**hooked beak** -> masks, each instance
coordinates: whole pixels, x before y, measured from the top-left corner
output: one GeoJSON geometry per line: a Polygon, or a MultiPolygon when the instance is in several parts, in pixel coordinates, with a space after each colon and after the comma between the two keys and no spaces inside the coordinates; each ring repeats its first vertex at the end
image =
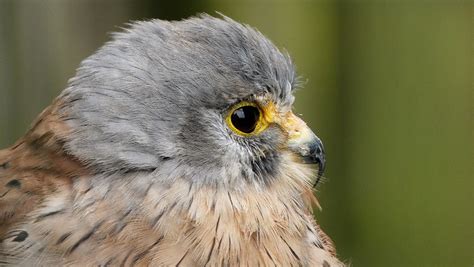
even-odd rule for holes
{"type": "Polygon", "coordinates": [[[294,148],[293,147],[293,151],[297,152],[302,157],[304,162],[310,164],[319,164],[319,169],[318,174],[321,175],[323,174],[325,166],[325,157],[323,145],[319,138],[315,134],[314,137],[309,141],[302,143],[294,148]]]}
{"type": "Polygon", "coordinates": [[[318,175],[315,182],[314,186],[317,185],[324,171],[326,162],[324,149],[323,145],[321,141],[311,130],[306,124],[305,122],[295,115],[291,113],[291,114],[287,120],[286,127],[284,127],[288,130],[289,136],[288,148],[301,157],[304,163],[311,164],[318,164],[318,175]]]}

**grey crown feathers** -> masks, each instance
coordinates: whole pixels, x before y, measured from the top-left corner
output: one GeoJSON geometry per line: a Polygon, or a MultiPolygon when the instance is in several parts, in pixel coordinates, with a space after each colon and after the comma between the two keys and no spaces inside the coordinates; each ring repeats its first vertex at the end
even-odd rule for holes
{"type": "Polygon", "coordinates": [[[75,114],[66,118],[75,131],[66,148],[87,163],[102,172],[133,171],[148,171],[157,169],[165,177],[189,177],[199,183],[229,183],[239,177],[265,182],[277,173],[278,153],[274,153],[281,143],[281,131],[271,128],[252,140],[236,136],[226,126],[223,117],[225,111],[231,104],[255,95],[271,94],[275,102],[290,107],[293,101],[292,91],[296,86],[296,74],[290,58],[281,52],[262,34],[250,27],[239,24],[228,18],[220,19],[205,15],[173,23],[159,20],[133,23],[130,29],[113,35],[113,39],[92,56],[83,61],[77,73],[61,96],[67,104],[66,114],[75,114]],[[229,177],[226,181],[216,180],[216,177],[229,177]]]}

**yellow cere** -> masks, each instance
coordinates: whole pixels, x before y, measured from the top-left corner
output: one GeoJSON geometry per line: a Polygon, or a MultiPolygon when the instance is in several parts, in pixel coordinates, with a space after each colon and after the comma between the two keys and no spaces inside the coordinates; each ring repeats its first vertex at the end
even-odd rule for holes
{"type": "Polygon", "coordinates": [[[281,126],[281,128],[285,130],[288,135],[288,139],[297,139],[306,136],[307,132],[311,132],[304,121],[293,113],[290,109],[288,112],[281,113],[278,111],[276,106],[273,102],[269,102],[265,107],[263,112],[265,119],[268,123],[275,123],[281,126]]]}

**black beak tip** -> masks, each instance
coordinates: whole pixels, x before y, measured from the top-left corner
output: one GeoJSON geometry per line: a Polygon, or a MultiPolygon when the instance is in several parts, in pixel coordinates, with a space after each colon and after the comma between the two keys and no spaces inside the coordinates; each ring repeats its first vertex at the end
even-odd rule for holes
{"type": "Polygon", "coordinates": [[[322,160],[318,160],[318,166],[319,164],[318,172],[318,176],[322,176],[325,170],[325,161],[323,158],[322,160]]]}
{"type": "Polygon", "coordinates": [[[310,150],[309,157],[311,157],[310,161],[318,164],[318,172],[316,180],[314,186],[316,186],[319,182],[325,170],[326,164],[325,154],[323,145],[321,141],[317,140],[310,145],[310,150]]]}

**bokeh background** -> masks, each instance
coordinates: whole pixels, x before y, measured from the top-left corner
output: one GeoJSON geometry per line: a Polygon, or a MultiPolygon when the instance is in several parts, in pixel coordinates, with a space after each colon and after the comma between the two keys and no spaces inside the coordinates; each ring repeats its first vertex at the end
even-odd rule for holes
{"type": "Polygon", "coordinates": [[[473,103],[474,1],[388,0],[384,1],[276,0],[215,1],[61,0],[0,0],[0,147],[7,147],[26,131],[34,117],[62,90],[80,62],[110,38],[109,33],[120,29],[127,21],[151,18],[180,19],[203,12],[214,14],[218,11],[257,28],[292,55],[300,73],[307,81],[304,89],[297,92],[296,109],[325,142],[328,157],[327,180],[318,190],[318,196],[323,207],[316,215],[323,227],[336,243],[340,257],[354,266],[474,266],[474,158],[473,103]]]}

